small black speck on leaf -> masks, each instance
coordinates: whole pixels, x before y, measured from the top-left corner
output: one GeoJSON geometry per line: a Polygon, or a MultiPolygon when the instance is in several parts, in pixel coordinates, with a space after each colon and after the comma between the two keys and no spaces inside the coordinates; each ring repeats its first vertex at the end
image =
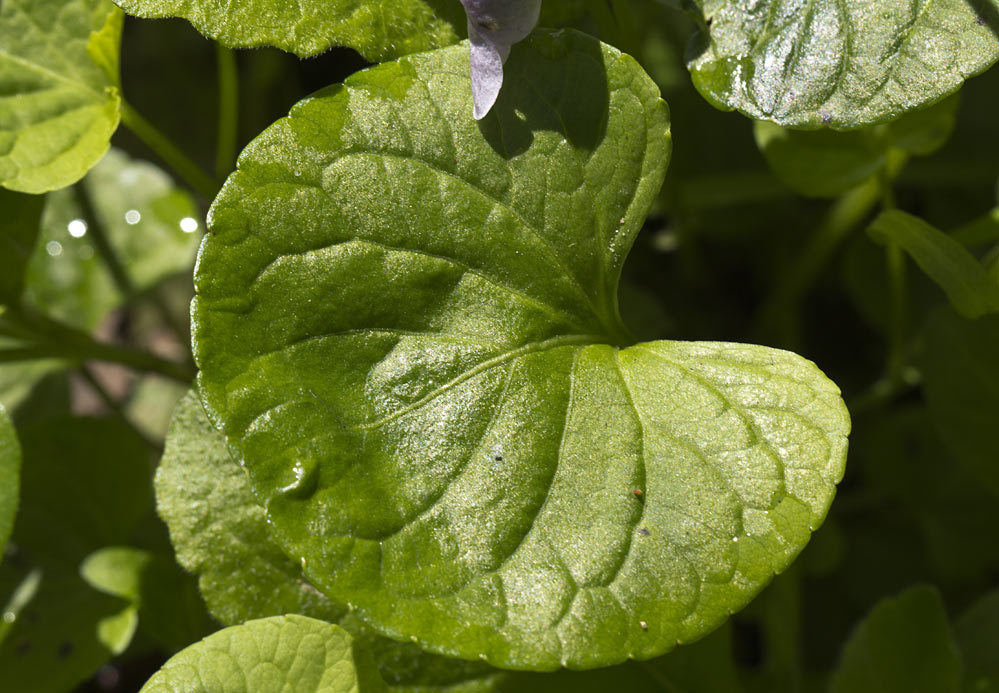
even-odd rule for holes
{"type": "Polygon", "coordinates": [[[643,527],[638,530],[638,534],[642,535],[643,536],[649,536],[650,532],[647,528],[643,527]]]}
{"type": "Polygon", "coordinates": [[[73,651],[74,647],[72,643],[68,641],[64,641],[59,647],[58,652],[58,657],[61,659],[65,659],[70,656],[73,651]]]}
{"type": "Polygon", "coordinates": [[[502,461],[503,459],[503,457],[499,455],[498,455],[496,456],[495,457],[495,461],[502,461]]]}

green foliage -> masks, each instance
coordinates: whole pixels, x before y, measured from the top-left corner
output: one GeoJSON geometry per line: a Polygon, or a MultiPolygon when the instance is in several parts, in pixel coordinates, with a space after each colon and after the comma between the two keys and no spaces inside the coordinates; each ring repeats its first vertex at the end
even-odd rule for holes
{"type": "Polygon", "coordinates": [[[344,0],[303,0],[294,4],[278,0],[253,0],[225,6],[211,0],[115,0],[116,4],[130,14],[142,17],[182,17],[190,21],[201,33],[229,47],[274,46],[303,57],[313,56],[335,46],[346,46],[356,50],[369,60],[379,61],[454,43],[465,33],[464,15],[458,0],[371,0],[361,3],[344,0]]]}
{"type": "MultiPolygon", "coordinates": [[[[974,320],[968,320],[949,310],[936,311],[927,326],[923,369],[927,405],[941,438],[950,448],[958,461],[966,465],[986,486],[999,496],[999,457],[995,453],[995,423],[999,414],[999,362],[996,357],[999,352],[999,315],[990,315],[974,320]]],[[[999,282],[994,282],[993,288],[999,287],[999,282]]]]}
{"type": "MultiPolygon", "coordinates": [[[[564,0],[543,3],[538,33],[513,47],[495,110],[473,121],[465,5],[481,36],[509,36],[525,20],[507,0],[113,0],[134,15],[179,18],[161,23],[128,19],[107,0],[0,0],[0,546],[0,689],[49,693],[152,690],[388,690],[394,693],[782,693],[999,690],[996,578],[999,265],[999,69],[999,0],[813,0],[564,0]]],[[[498,85],[498,59],[478,76],[498,85]]]]}
{"type": "Polygon", "coordinates": [[[754,126],[757,144],[777,178],[800,194],[811,197],[838,197],[877,175],[896,176],[901,164],[908,155],[929,155],[944,145],[953,130],[959,99],[952,97],[931,107],[910,113],[888,124],[851,132],[790,130],[768,121],[757,121],[754,126]]]}
{"type": "Polygon", "coordinates": [[[999,591],[994,590],[983,597],[967,609],[955,625],[955,635],[963,656],[964,676],[963,692],[993,693],[999,690],[999,650],[995,647],[999,639],[999,591]]]}
{"type": "Polygon", "coordinates": [[[4,408],[0,404],[0,553],[6,545],[11,533],[17,511],[20,486],[21,451],[17,438],[15,430],[4,408]]]}
{"type": "Polygon", "coordinates": [[[39,193],[64,187],[77,181],[105,154],[120,117],[118,65],[122,15],[108,0],[5,0],[0,11],[0,185],[13,190],[39,193]]]}
{"type": "Polygon", "coordinates": [[[4,215],[0,220],[0,306],[18,305],[20,299],[27,265],[35,244],[45,198],[12,192],[0,188],[0,209],[4,210],[4,215]]]}
{"type": "Polygon", "coordinates": [[[892,599],[881,601],[857,628],[844,648],[842,662],[832,681],[831,693],[958,693],[961,672],[961,661],[939,594],[930,587],[916,587],[892,599]]]}
{"type": "Polygon", "coordinates": [[[890,210],[881,214],[867,230],[879,242],[896,244],[908,253],[928,276],[932,278],[946,293],[952,305],[965,317],[976,318],[989,313],[999,312],[999,283],[992,278],[972,254],[959,243],[919,218],[897,210],[890,210]]]}
{"type": "Polygon", "coordinates": [[[211,235],[201,251],[193,316],[203,395],[239,452],[284,552],[300,559],[310,580],[387,634],[412,636],[428,649],[520,668],[589,667],[652,657],[712,630],[788,564],[822,520],[843,469],[848,420],[837,391],[812,364],[786,352],[734,344],[658,342],[618,350],[626,332],[617,317],[616,284],[623,261],[663,175],[669,149],[665,108],[634,63],[591,40],[572,34],[537,34],[513,55],[505,70],[510,84],[482,129],[461,117],[470,105],[461,47],[382,65],[300,104],[242,153],[239,170],[213,205],[211,235]],[[550,105],[536,99],[568,71],[587,86],[550,105]],[[376,129],[389,107],[406,129],[376,129]]]}
{"type": "Polygon", "coordinates": [[[225,629],[175,655],[141,690],[145,693],[170,693],[180,690],[201,690],[225,693],[253,693],[257,691],[304,690],[326,693],[377,693],[386,689],[369,657],[354,648],[353,640],[347,632],[329,623],[296,615],[287,615],[257,620],[225,629]]]}
{"type": "Polygon", "coordinates": [[[48,196],[39,237],[28,267],[25,298],[29,305],[51,316],[86,329],[94,329],[114,309],[130,298],[125,291],[138,295],[191,266],[200,238],[198,212],[190,194],[179,188],[161,169],[148,163],[133,160],[121,151],[112,149],[75,189],[56,192],[48,196]],[[124,277],[114,275],[119,268],[124,277]]]}
{"type": "Polygon", "coordinates": [[[816,0],[803,9],[799,2],[766,0],[749,5],[735,0],[693,0],[704,29],[692,44],[689,65],[697,89],[714,105],[789,127],[809,129],[824,127],[849,130],[893,120],[902,114],[929,105],[958,90],[965,79],[983,71],[999,60],[999,1],[944,0],[927,4],[911,0],[858,0],[844,4],[835,0],[816,0]]]}

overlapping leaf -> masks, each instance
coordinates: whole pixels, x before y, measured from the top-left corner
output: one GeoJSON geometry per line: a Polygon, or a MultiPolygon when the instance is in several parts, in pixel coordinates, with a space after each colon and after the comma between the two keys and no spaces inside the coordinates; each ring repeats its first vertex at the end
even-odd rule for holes
{"type": "Polygon", "coordinates": [[[380,693],[386,690],[368,654],[357,648],[348,632],[328,623],[298,615],[289,615],[257,620],[222,630],[187,648],[173,657],[142,688],[143,693],[172,693],[182,690],[216,691],[220,693],[247,693],[289,690],[329,693],[380,693]]]}
{"type": "Polygon", "coordinates": [[[507,65],[508,83],[488,118],[471,121],[466,47],[460,46],[384,64],[304,101],[252,143],[212,209],[212,234],[202,249],[196,280],[195,343],[205,401],[243,461],[284,553],[301,562],[310,581],[388,635],[413,638],[433,651],[520,668],[592,667],[659,654],[712,630],[791,561],[823,518],[843,469],[848,419],[837,389],[812,364],[793,354],[756,346],[710,343],[657,342],[631,346],[617,315],[616,288],[621,266],[665,173],[669,152],[668,115],[655,87],[632,60],[578,33],[538,34],[515,48],[507,65]]]}
{"type": "Polygon", "coordinates": [[[168,525],[180,564],[198,576],[200,590],[212,614],[224,625],[235,625],[254,619],[293,613],[338,623],[371,650],[384,680],[397,692],[422,690],[421,686],[466,686],[468,690],[489,690],[504,674],[484,665],[448,660],[425,653],[412,643],[398,643],[377,636],[345,608],[333,604],[302,577],[302,566],[284,555],[272,539],[263,508],[255,503],[245,474],[230,456],[223,436],[209,422],[195,391],[183,398],[172,420],[164,456],[155,476],[158,512],[168,525]]]}
{"type": "Polygon", "coordinates": [[[250,0],[246,2],[221,4],[212,0],[114,0],[124,11],[140,17],[182,17],[190,21],[201,33],[231,47],[275,46],[303,57],[313,56],[335,46],[346,46],[356,50],[369,60],[381,61],[454,43],[464,34],[464,13],[458,0],[307,0],[291,3],[280,0],[250,0]]]}
{"type": "Polygon", "coordinates": [[[689,66],[696,86],[712,104],[790,127],[812,129],[823,126],[847,130],[884,122],[936,101],[960,88],[964,80],[987,69],[999,59],[999,0],[852,0],[765,0],[749,3],[738,0],[696,0],[706,31],[694,40],[689,66]]]}
{"type": "Polygon", "coordinates": [[[105,154],[120,117],[118,58],[123,15],[107,0],[5,0],[0,7],[0,185],[16,191],[39,193],[64,187],[80,179],[105,154]]]}

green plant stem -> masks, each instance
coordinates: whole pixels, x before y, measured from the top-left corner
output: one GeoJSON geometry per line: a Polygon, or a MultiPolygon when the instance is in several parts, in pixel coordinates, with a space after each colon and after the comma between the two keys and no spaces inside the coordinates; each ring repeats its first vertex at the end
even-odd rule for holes
{"type": "Polygon", "coordinates": [[[999,242],[999,206],[966,224],[952,231],[950,236],[967,247],[971,247],[999,242]]]}
{"type": "Polygon", "coordinates": [[[238,105],[239,93],[238,70],[235,52],[216,43],[217,67],[218,71],[219,113],[215,171],[217,180],[224,180],[234,166],[238,134],[238,105]]]}
{"type": "Polygon", "coordinates": [[[188,185],[208,200],[212,200],[221,186],[216,182],[185,154],[166,136],[157,129],[127,102],[122,101],[122,122],[131,130],[154,152],[173,168],[188,185]]]}
{"type": "Polygon", "coordinates": [[[764,332],[774,332],[784,344],[792,345],[796,340],[797,318],[801,303],[820,272],[835,250],[872,211],[881,196],[881,187],[877,180],[872,180],[840,197],[833,205],[801,254],[779,281],[761,309],[757,323],[757,330],[764,332]]]}
{"type": "Polygon", "coordinates": [[[29,315],[21,313],[16,317],[4,314],[15,322],[22,334],[29,335],[28,344],[20,347],[0,349],[0,363],[51,358],[58,358],[77,363],[94,360],[120,364],[138,371],[156,373],[188,385],[197,373],[192,365],[175,363],[145,352],[97,341],[84,332],[39,315],[29,315]]]}

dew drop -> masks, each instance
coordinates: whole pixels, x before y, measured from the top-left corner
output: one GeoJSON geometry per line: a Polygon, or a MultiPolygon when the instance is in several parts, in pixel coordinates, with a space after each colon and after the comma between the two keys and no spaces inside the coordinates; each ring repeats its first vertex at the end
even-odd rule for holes
{"type": "Polygon", "coordinates": [[[137,210],[131,209],[125,212],[124,218],[126,223],[130,225],[134,225],[138,224],[141,220],[141,213],[137,210]]]}
{"type": "Polygon", "coordinates": [[[303,498],[311,496],[315,492],[319,478],[319,468],[314,459],[306,458],[296,463],[292,469],[293,480],[277,491],[284,496],[294,498],[303,498]]]}

